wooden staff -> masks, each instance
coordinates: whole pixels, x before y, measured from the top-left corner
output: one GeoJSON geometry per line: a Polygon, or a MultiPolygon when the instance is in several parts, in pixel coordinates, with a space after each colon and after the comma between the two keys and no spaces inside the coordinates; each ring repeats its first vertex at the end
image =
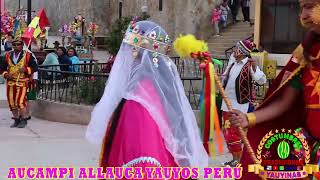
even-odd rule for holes
{"type": "MultiPolygon", "coordinates": [[[[239,131],[242,139],[249,154],[252,160],[257,164],[259,164],[259,162],[255,155],[254,151],[251,145],[250,144],[249,140],[247,138],[246,134],[241,126],[239,126],[239,131]]],[[[232,105],[228,97],[227,97],[221,82],[220,81],[218,76],[216,72],[214,70],[214,75],[215,81],[224,100],[226,104],[229,111],[231,111],[233,110],[232,105]]]]}

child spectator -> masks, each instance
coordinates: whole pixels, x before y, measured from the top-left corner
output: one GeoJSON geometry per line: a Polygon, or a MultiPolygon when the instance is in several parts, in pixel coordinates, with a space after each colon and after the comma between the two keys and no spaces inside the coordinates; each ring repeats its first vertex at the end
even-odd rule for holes
{"type": "Polygon", "coordinates": [[[228,14],[230,10],[229,6],[228,5],[227,1],[223,1],[225,2],[222,2],[220,6],[221,12],[221,19],[220,19],[223,24],[224,29],[227,25],[228,18],[228,14]]]}
{"type": "Polygon", "coordinates": [[[215,36],[220,36],[219,25],[219,24],[221,17],[221,10],[219,5],[216,5],[212,12],[211,21],[211,22],[214,26],[215,34],[215,36]]]}

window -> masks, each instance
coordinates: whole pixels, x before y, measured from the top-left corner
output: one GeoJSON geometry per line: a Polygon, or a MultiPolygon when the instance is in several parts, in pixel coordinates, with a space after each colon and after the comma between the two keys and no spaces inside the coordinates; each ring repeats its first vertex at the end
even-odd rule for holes
{"type": "Polygon", "coordinates": [[[297,46],[302,40],[304,35],[304,30],[300,24],[299,15],[300,13],[299,0],[262,0],[261,38],[261,46],[267,51],[271,53],[290,54],[297,46]]]}

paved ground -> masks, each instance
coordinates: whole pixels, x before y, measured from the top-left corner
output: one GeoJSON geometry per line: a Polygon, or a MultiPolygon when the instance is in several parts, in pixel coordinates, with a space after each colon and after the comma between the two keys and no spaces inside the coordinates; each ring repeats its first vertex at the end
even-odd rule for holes
{"type": "MultiPolygon", "coordinates": [[[[98,160],[100,147],[88,143],[84,138],[86,126],[74,125],[61,123],[51,122],[44,120],[33,118],[25,129],[9,128],[9,127],[12,122],[10,119],[12,115],[6,107],[5,86],[4,84],[0,84],[0,180],[4,180],[10,166],[28,166],[26,167],[35,166],[41,167],[56,166],[60,167],[67,166],[73,166],[76,168],[81,166],[96,167],[98,163],[98,160]]],[[[216,166],[231,159],[230,154],[226,153],[227,154],[216,156],[215,163],[211,163],[211,166],[216,166]]],[[[225,152],[227,152],[226,145],[225,147],[225,152]]]]}
{"type": "Polygon", "coordinates": [[[3,180],[7,174],[9,166],[28,166],[26,167],[35,166],[56,166],[60,167],[65,166],[73,166],[77,167],[82,166],[96,167],[98,163],[99,151],[100,147],[90,144],[84,139],[84,135],[86,127],[84,126],[57,123],[36,119],[29,121],[28,127],[24,129],[10,128],[9,127],[12,122],[10,119],[10,114],[8,109],[0,109],[0,142],[1,146],[0,151],[0,179],[3,180]]]}
{"type": "MultiPolygon", "coordinates": [[[[7,175],[9,167],[15,166],[22,167],[28,167],[32,166],[37,167],[59,167],[72,166],[76,168],[79,167],[96,167],[98,163],[99,151],[100,147],[91,144],[86,141],[84,137],[86,126],[72,125],[68,124],[51,122],[34,118],[29,123],[26,129],[8,128],[12,122],[10,119],[11,115],[8,109],[0,108],[0,142],[1,146],[0,155],[0,180],[6,179],[5,176],[7,175]]],[[[219,163],[230,159],[230,154],[225,154],[225,155],[217,157],[219,163]]]]}

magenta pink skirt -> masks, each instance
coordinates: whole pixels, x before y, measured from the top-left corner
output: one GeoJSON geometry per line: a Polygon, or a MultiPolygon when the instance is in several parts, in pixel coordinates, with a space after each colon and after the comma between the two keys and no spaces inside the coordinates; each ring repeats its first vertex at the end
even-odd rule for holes
{"type": "Polygon", "coordinates": [[[142,167],[143,169],[146,167],[177,167],[173,157],[166,147],[157,125],[147,110],[140,104],[134,101],[128,100],[124,104],[116,125],[115,129],[111,130],[109,128],[105,143],[102,149],[101,166],[104,167],[142,167]],[[110,144],[106,144],[108,140],[110,144]]]}

